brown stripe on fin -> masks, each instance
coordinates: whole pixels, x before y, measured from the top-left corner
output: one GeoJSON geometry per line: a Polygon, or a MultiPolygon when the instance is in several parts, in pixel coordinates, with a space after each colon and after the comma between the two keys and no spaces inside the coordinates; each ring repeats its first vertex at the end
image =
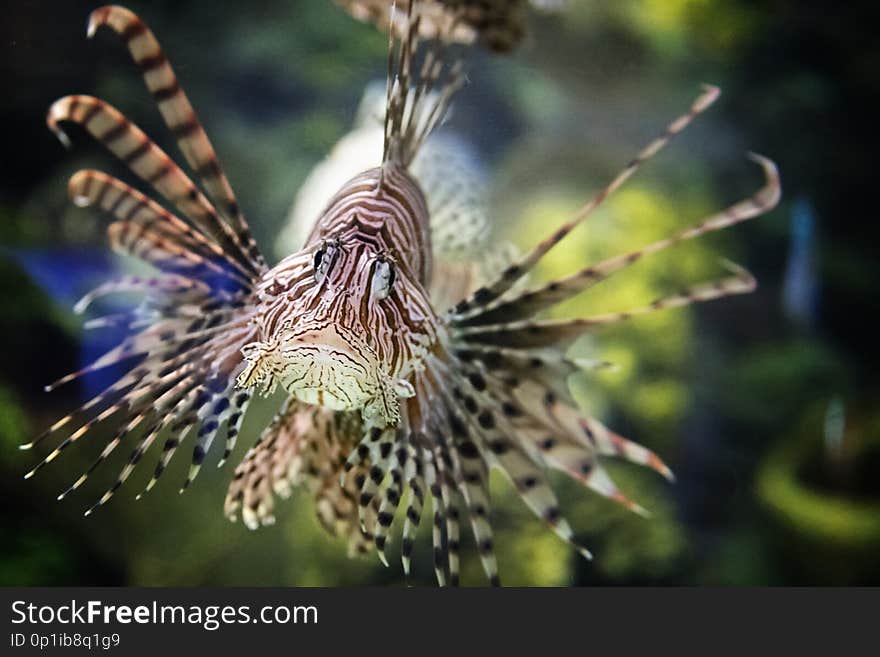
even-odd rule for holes
{"type": "Polygon", "coordinates": [[[480,288],[467,299],[462,301],[450,311],[453,316],[467,316],[493,301],[509,290],[524,276],[531,271],[540,259],[593,213],[603,202],[626,182],[646,162],[662,150],[674,137],[685,129],[695,117],[707,109],[718,98],[720,91],[717,87],[706,85],[703,92],[692,104],[688,111],[669,123],[663,133],[648,144],[603,188],[597,193],[576,213],[574,217],[505,270],[496,280],[480,288]]]}
{"type": "Polygon", "coordinates": [[[221,248],[244,267],[253,277],[257,276],[257,269],[247,254],[247,250],[231,227],[222,220],[214,207],[170,157],[147,137],[140,128],[127,119],[122,113],[104,101],[90,96],[68,96],[60,99],[51,106],[47,115],[47,124],[63,143],[70,143],[68,138],[59,124],[66,121],[78,123],[124,163],[135,152],[139,156],[129,162],[131,170],[151,185],[190,219],[208,236],[214,239],[221,248]]]}
{"type": "Polygon", "coordinates": [[[513,321],[532,316],[585,290],[646,256],[653,254],[685,241],[732,226],[767,213],[776,206],[780,198],[780,184],[778,171],[773,162],[763,156],[751,154],[750,158],[761,166],[765,177],[765,184],[751,196],[730,206],[671,236],[625,254],[613,257],[568,276],[550,282],[538,288],[522,291],[509,298],[501,298],[455,321],[456,325],[465,326],[488,324],[513,321]]]}
{"type": "Polygon", "coordinates": [[[142,70],[147,88],[153,96],[168,128],[178,138],[178,145],[187,162],[199,177],[208,195],[224,217],[231,221],[240,242],[258,270],[265,269],[265,260],[257,248],[228,179],[223,171],[216,153],[173,69],[152,31],[139,17],[129,10],[118,6],[104,6],[91,13],[88,25],[88,37],[92,37],[101,26],[108,26],[122,36],[134,61],[142,70]]]}

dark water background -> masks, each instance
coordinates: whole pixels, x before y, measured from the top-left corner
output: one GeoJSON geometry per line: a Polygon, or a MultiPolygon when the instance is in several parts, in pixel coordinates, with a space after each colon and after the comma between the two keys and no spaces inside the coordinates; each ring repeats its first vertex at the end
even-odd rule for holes
{"type": "MultiPolygon", "coordinates": [[[[880,51],[867,3],[721,0],[574,0],[560,17],[536,17],[528,41],[509,60],[480,54],[471,59],[469,84],[460,95],[449,127],[472,141],[493,173],[491,212],[502,232],[526,247],[563,220],[710,81],[725,91],[716,107],[624,190],[542,268],[542,275],[566,273],[593,259],[649,242],[753,191],[761,177],[742,155],[752,149],[776,159],[783,176],[784,200],[770,215],[637,267],[562,308],[562,316],[626,308],[681,285],[718,276],[720,255],[746,265],[761,281],[758,292],[687,311],[669,311],[599,335],[582,349],[620,364],[619,372],[573,382],[584,404],[624,434],[657,450],[678,473],[672,488],[650,473],[623,466],[613,469],[623,488],[655,513],[647,522],[560,480],[564,512],[597,559],[585,564],[547,532],[496,482],[499,563],[507,584],[880,584],[880,390],[877,383],[878,224],[874,210],[880,51]],[[843,417],[843,433],[829,427],[843,417]]],[[[349,584],[401,582],[400,567],[346,558],[344,545],[323,535],[305,495],[282,504],[277,525],[252,533],[225,520],[220,507],[231,469],[207,468],[185,497],[176,494],[186,463],[177,463],[156,491],[137,503],[138,477],[97,515],[81,516],[116,470],[63,504],[54,499],[100,451],[98,436],[87,439],[32,480],[21,480],[37,456],[15,448],[72,408],[102,381],[93,378],[48,395],[41,387],[99,353],[114,337],[82,332],[70,308],[77,297],[119,265],[104,248],[104,218],[69,206],[64,188],[69,174],[86,165],[126,176],[83,132],[71,129],[75,148],[66,152],[43,125],[49,103],[68,93],[96,94],[120,108],[172,153],[174,149],[123,45],[110,32],[85,40],[86,19],[95,2],[5,1],[0,36],[2,158],[0,162],[0,522],[0,584],[349,584]]],[[[259,241],[269,254],[300,182],[350,126],[364,85],[384,74],[386,39],[324,0],[232,2],[169,1],[129,3],[155,30],[211,136],[259,241]]],[[[271,399],[251,413],[238,453],[274,412],[271,399]]],[[[432,581],[427,544],[416,559],[416,583],[432,581]]],[[[464,561],[464,583],[480,583],[478,558],[470,551],[464,561]]]]}

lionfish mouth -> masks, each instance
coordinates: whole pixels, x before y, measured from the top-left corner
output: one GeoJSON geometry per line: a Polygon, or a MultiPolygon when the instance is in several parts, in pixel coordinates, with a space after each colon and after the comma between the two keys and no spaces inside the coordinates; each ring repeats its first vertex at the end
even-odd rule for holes
{"type": "Polygon", "coordinates": [[[337,411],[360,411],[366,425],[383,427],[396,424],[400,418],[398,396],[408,396],[399,392],[392,379],[366,349],[352,349],[316,340],[327,336],[298,337],[293,345],[288,342],[249,343],[242,350],[247,364],[236,380],[239,388],[260,387],[265,394],[271,394],[279,385],[301,402],[337,411]]]}

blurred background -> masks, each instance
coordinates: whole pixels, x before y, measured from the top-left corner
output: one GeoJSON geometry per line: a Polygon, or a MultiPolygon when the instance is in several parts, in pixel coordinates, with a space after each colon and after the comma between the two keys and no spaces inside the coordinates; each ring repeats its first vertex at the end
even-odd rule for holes
{"type": "MultiPolygon", "coordinates": [[[[645,521],[561,478],[557,487],[566,515],[596,559],[585,563],[524,509],[502,480],[492,482],[501,577],[507,585],[709,585],[880,584],[880,388],[876,379],[879,345],[871,314],[878,292],[880,230],[871,207],[880,49],[862,3],[779,0],[571,0],[559,16],[530,14],[530,35],[511,58],[475,53],[447,129],[470,141],[490,172],[490,211],[500,233],[526,248],[564,220],[700,92],[700,82],[718,83],[725,93],[714,107],[549,257],[538,276],[557,275],[657,239],[749,194],[761,184],[760,171],[743,156],[750,149],[772,157],[782,171],[784,195],[780,208],[762,218],[647,260],[556,310],[559,317],[620,310],[691,283],[718,277],[722,255],[748,267],[760,282],[757,293],[689,309],[668,311],[611,328],[576,346],[583,353],[615,362],[618,370],[572,380],[580,402],[613,428],[659,452],[679,477],[672,487],[650,472],[614,463],[613,474],[622,488],[654,514],[645,521]]],[[[117,459],[82,492],[59,504],[55,498],[100,452],[99,440],[84,440],[28,482],[21,478],[40,455],[16,448],[84,400],[99,377],[46,394],[41,387],[99,354],[115,337],[83,329],[70,309],[77,298],[120,265],[104,245],[105,218],[67,203],[67,177],[87,165],[130,179],[83,131],[71,129],[75,147],[66,152],[43,125],[49,103],[70,92],[97,95],[115,104],[170,152],[176,151],[122,43],[109,32],[85,39],[85,21],[96,2],[17,0],[3,11],[0,188],[0,508],[0,585],[351,585],[403,583],[399,560],[386,569],[374,557],[348,560],[344,542],[328,537],[318,525],[310,497],[302,493],[279,505],[277,525],[251,532],[224,519],[221,506],[232,468],[206,468],[192,489],[177,496],[187,463],[181,458],[151,495],[134,502],[143,483],[136,475],[111,504],[87,519],[81,515],[122,465],[117,459]]],[[[127,2],[156,32],[206,126],[261,245],[271,254],[296,192],[310,170],[351,127],[366,83],[384,76],[387,39],[325,0],[165,1],[127,2]]],[[[277,398],[252,408],[232,465],[273,414],[277,398]]],[[[431,584],[428,522],[424,525],[412,582],[431,584]]],[[[463,584],[483,583],[475,551],[463,559],[463,584]]]]}

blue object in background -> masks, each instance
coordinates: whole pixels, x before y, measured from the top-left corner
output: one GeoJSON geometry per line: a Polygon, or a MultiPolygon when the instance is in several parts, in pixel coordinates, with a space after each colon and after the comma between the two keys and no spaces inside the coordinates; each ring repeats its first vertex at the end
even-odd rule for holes
{"type": "Polygon", "coordinates": [[[117,269],[112,255],[106,249],[44,249],[12,248],[0,246],[0,255],[16,262],[45,293],[61,307],[71,309],[77,300],[89,290],[112,275],[117,269]]]}
{"type": "MultiPolygon", "coordinates": [[[[103,249],[41,249],[0,247],[0,255],[16,262],[57,306],[67,312],[71,312],[74,305],[86,292],[119,273],[113,254],[103,249]]],[[[79,351],[79,366],[88,365],[120,342],[128,332],[122,327],[110,327],[85,332],[82,338],[79,351]]],[[[87,374],[75,385],[80,385],[83,396],[92,397],[115,381],[114,367],[87,374]]],[[[102,301],[99,305],[101,314],[124,311],[131,308],[131,303],[102,301]]]]}
{"type": "Polygon", "coordinates": [[[791,221],[791,240],[783,283],[782,298],[783,308],[787,317],[798,326],[809,331],[815,327],[818,301],[818,281],[815,258],[817,237],[816,219],[812,204],[804,198],[799,198],[794,204],[791,221]]]}

